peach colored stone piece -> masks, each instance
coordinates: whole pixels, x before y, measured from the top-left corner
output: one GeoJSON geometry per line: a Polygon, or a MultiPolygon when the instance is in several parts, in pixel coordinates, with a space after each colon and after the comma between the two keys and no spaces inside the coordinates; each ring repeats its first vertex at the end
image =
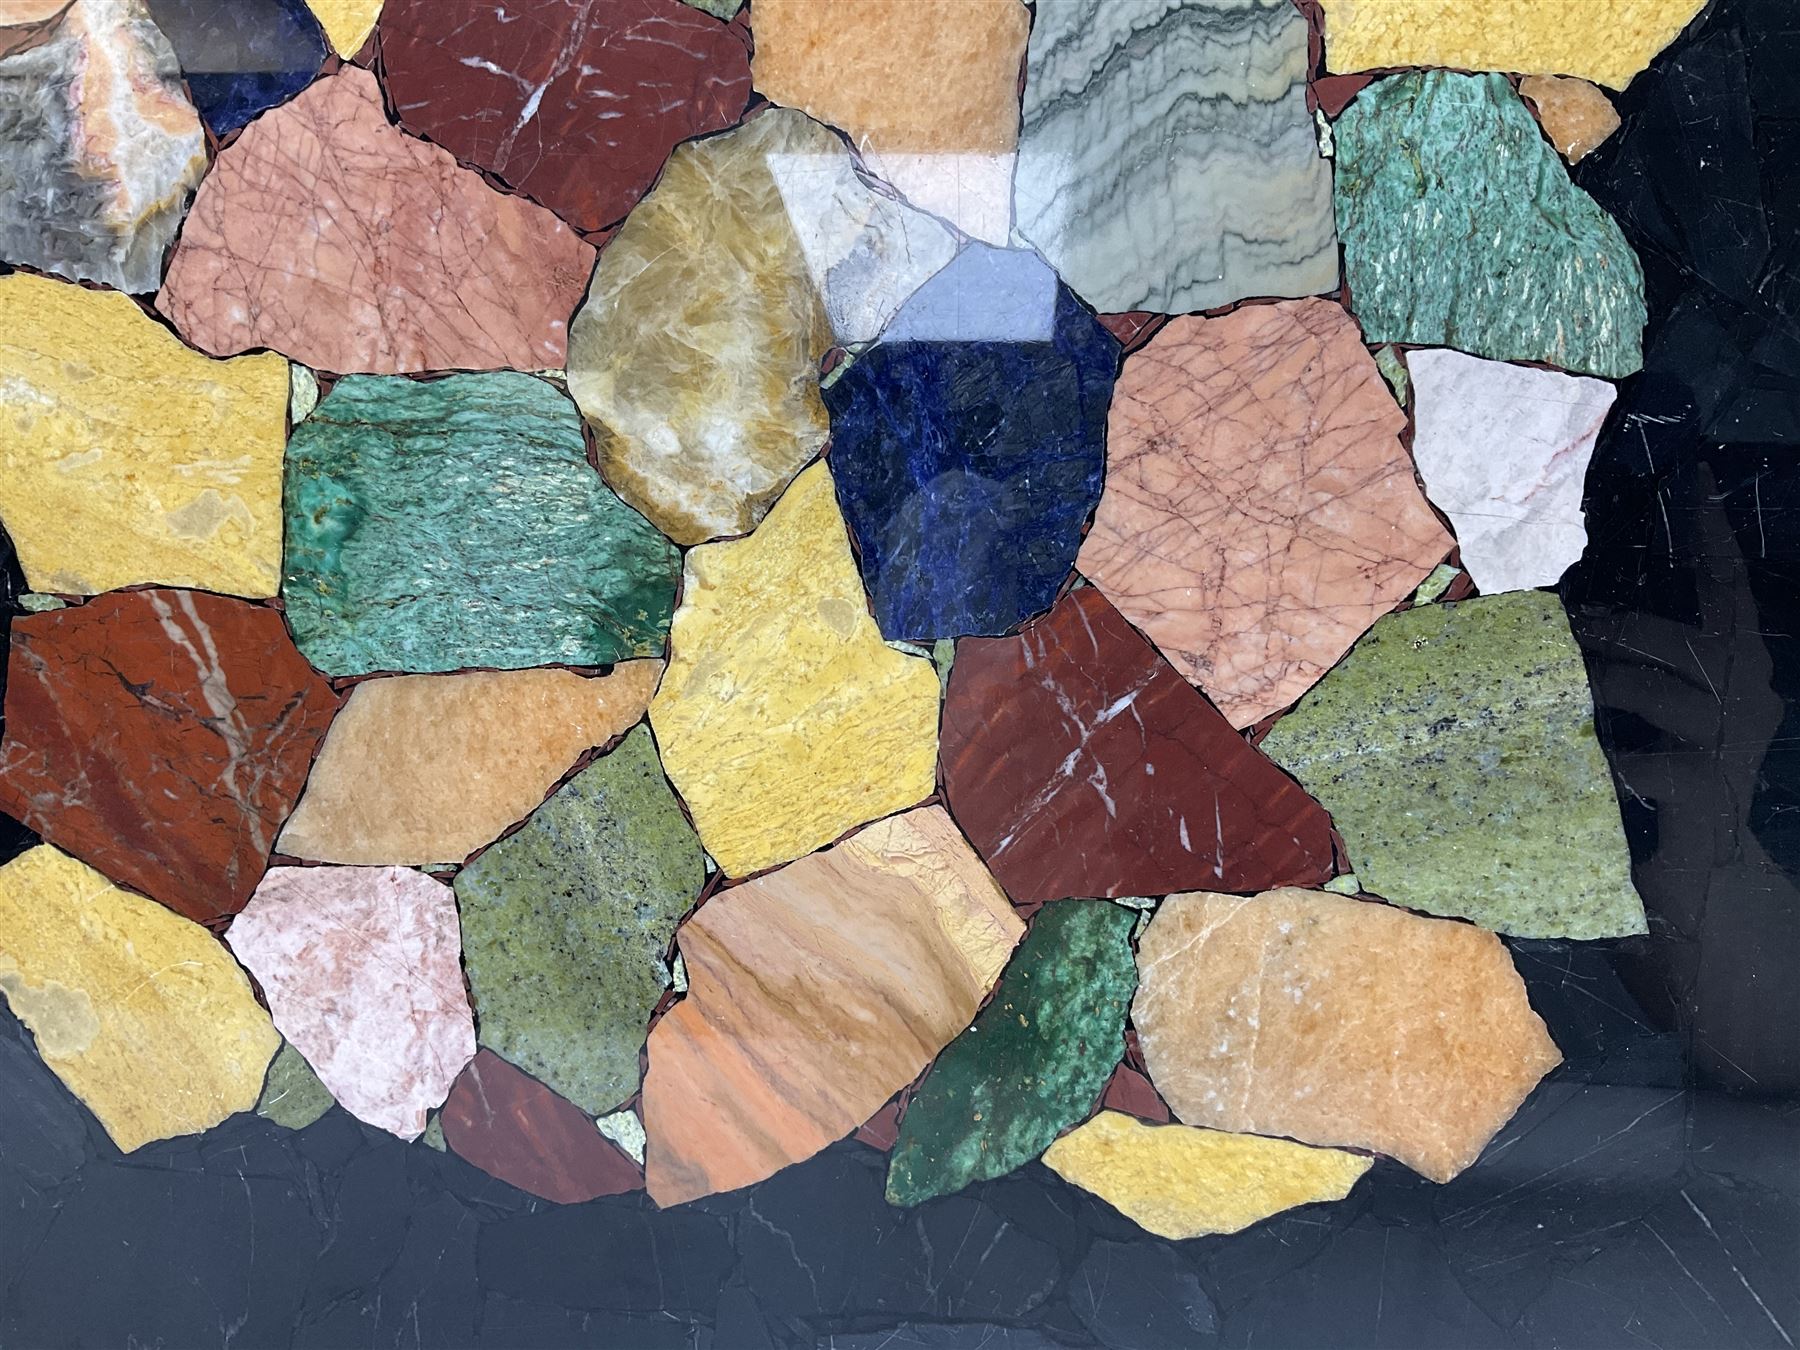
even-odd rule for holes
{"type": "Polygon", "coordinates": [[[1139,942],[1139,987],[1132,1012],[1149,1075],[1180,1121],[1185,1124],[1384,1152],[1436,1182],[1448,1181],[1470,1165],[1560,1057],[1498,937],[1471,925],[1319,892],[1284,889],[1247,897],[1198,892],[1172,896],[1161,905],[1139,942]]]}
{"type": "Polygon", "coordinates": [[[155,305],[192,344],[219,356],[267,346],[318,370],[384,374],[451,369],[560,368],[565,360],[568,319],[582,299],[596,251],[546,209],[495,190],[442,149],[407,136],[388,122],[374,74],[349,66],[317,81],[291,102],[258,118],[217,158],[194,203],[155,305]]]}
{"type": "Polygon", "coordinates": [[[1593,84],[1581,79],[1548,75],[1529,75],[1521,81],[1519,92],[1532,105],[1547,136],[1568,163],[1577,163],[1620,128],[1620,116],[1604,92],[1593,84]]]}
{"type": "Polygon", "coordinates": [[[459,862],[537,808],[584,751],[616,737],[643,716],[663,668],[659,660],[621,662],[608,676],[588,678],[558,668],[398,676],[359,682],[330,727],[301,799],[277,840],[277,853],[319,861],[362,864],[459,862]]]}
{"type": "Polygon", "coordinates": [[[1030,24],[1029,12],[1019,0],[859,0],[852,17],[842,6],[817,0],[757,0],[751,17],[756,46],[752,66],[756,88],[773,102],[805,111],[847,133],[872,169],[919,207],[945,217],[967,233],[994,243],[1008,242],[1012,169],[1019,131],[1019,77],[1030,24]]]}
{"type": "Polygon", "coordinates": [[[1399,436],[1406,423],[1348,313],[1330,300],[1310,299],[1246,306],[1220,318],[1178,317],[1125,363],[1109,412],[1107,486],[1076,566],[1239,728],[1294,703],[1377,618],[1411,593],[1454,544],[1421,493],[1399,436]]]}
{"type": "Polygon", "coordinates": [[[835,847],[716,895],[686,922],[677,938],[688,971],[689,993],[651,1030],[643,1103],[648,1191],[663,1206],[745,1186],[812,1155],[865,1122],[968,1024],[1024,931],[1003,894],[941,807],[926,807],[878,822],[835,847]]]}

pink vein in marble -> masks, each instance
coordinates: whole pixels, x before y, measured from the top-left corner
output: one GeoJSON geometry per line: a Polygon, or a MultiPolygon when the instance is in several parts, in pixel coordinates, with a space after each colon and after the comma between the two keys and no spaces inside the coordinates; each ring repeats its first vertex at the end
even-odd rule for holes
{"type": "Polygon", "coordinates": [[[1383,614],[1411,592],[1454,544],[1421,494],[1400,435],[1406,423],[1346,311],[1332,301],[1309,299],[1247,306],[1219,318],[1178,317],[1125,362],[1109,415],[1106,488],[1078,561],[1079,569],[1240,729],[1293,703],[1383,614]]]}
{"type": "Polygon", "coordinates": [[[405,135],[388,122],[374,74],[349,66],[319,80],[291,102],[258,118],[220,155],[201,186],[155,303],[191,344],[218,356],[266,346],[314,368],[340,373],[397,373],[452,369],[553,368],[564,365],[568,322],[586,287],[597,253],[552,213],[528,201],[502,194],[444,150],[405,135]]]}
{"type": "Polygon", "coordinates": [[[1461,548],[1461,562],[1481,591],[1487,594],[1553,585],[1580,556],[1587,542],[1581,500],[1587,469],[1601,427],[1617,393],[1606,381],[1486,360],[1443,348],[1408,352],[1406,360],[1415,393],[1414,455],[1429,498],[1452,520],[1461,548]]]}
{"type": "Polygon", "coordinates": [[[425,1129],[427,1111],[443,1103],[455,1079],[476,1053],[473,1021],[461,970],[459,921],[451,888],[409,868],[273,867],[228,930],[226,942],[263,988],[275,1025],[311,1065],[336,1100],[358,1118],[410,1141],[425,1129]]]}

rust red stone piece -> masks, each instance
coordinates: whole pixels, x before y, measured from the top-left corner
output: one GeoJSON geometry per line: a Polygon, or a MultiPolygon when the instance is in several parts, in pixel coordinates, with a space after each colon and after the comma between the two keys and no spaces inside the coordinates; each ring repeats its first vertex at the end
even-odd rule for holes
{"type": "Polygon", "coordinates": [[[1169,322],[1170,316],[1146,311],[1098,314],[1098,321],[1122,343],[1125,354],[1129,354],[1141,347],[1163,327],[1169,322]]]}
{"type": "Polygon", "coordinates": [[[641,1189],[645,1183],[639,1165],[598,1131],[595,1122],[570,1102],[490,1051],[482,1048],[456,1080],[439,1119],[449,1148],[474,1166],[526,1192],[557,1203],[578,1203],[597,1197],[641,1189]]]}
{"type": "Polygon", "coordinates": [[[1071,897],[1151,896],[1192,889],[1248,893],[1280,885],[1319,885],[1333,874],[1329,818],[1320,806],[1245,739],[1135,631],[1096,589],[1075,589],[1043,617],[1015,636],[960,640],[944,707],[941,742],[944,784],[950,811],[1011,897],[1021,903],[1071,897]]]}
{"type": "Polygon", "coordinates": [[[240,911],[264,872],[275,836],[301,792],[312,757],[338,706],[338,699],[295,649],[278,611],[204,592],[155,589],[103,595],[81,606],[15,619],[6,696],[6,741],[0,748],[0,808],[117,882],[131,886],[198,922],[211,921],[240,911]]]}
{"type": "Polygon", "coordinates": [[[741,118],[751,94],[749,50],[742,31],[677,0],[532,0],[523,10],[516,0],[387,0],[378,27],[385,83],[401,123],[537,200],[580,230],[596,230],[620,220],[655,180],[671,149],[682,140],[731,126],[741,118]]]}
{"type": "Polygon", "coordinates": [[[1127,1064],[1121,1063],[1114,1071],[1102,1094],[1101,1108],[1127,1113],[1153,1124],[1167,1124],[1173,1121],[1172,1114],[1148,1078],[1141,1072],[1127,1064]]]}

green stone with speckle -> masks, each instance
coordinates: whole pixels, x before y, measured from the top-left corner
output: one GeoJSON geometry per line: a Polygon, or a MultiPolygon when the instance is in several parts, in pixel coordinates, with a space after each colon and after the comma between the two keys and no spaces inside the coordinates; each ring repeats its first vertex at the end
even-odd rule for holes
{"type": "Polygon", "coordinates": [[[1422,71],[1382,79],[1359,93],[1336,124],[1335,208],[1350,304],[1368,342],[1445,346],[1497,360],[1545,362],[1565,369],[1616,378],[1638,371],[1646,313],[1640,264],[1616,222],[1570,180],[1564,165],[1504,75],[1422,71]]]}
{"type": "Polygon", "coordinates": [[[1427,914],[1462,917],[1497,932],[1530,938],[1606,938],[1645,932],[1643,905],[1634,888],[1615,790],[1595,733],[1585,666],[1560,603],[1552,593],[1525,591],[1418,607],[1382,618],[1262,741],[1262,748],[1330,811],[1364,891],[1427,914]]]}
{"type": "Polygon", "coordinates": [[[650,1014],[669,982],[665,957],[678,922],[704,885],[702,848],[664,776],[649,729],[640,724],[615,748],[561,787],[517,832],[495,843],[460,872],[453,883],[461,915],[463,952],[481,1043],[593,1115],[607,1114],[639,1086],[639,1058],[650,1014]]]}
{"type": "Polygon", "coordinates": [[[272,1061],[256,1109],[258,1115],[284,1127],[295,1130],[303,1129],[323,1116],[335,1103],[333,1096],[301,1054],[290,1043],[284,1042],[272,1061]]]}
{"type": "Polygon", "coordinates": [[[991,999],[969,1028],[942,1052],[906,1108],[890,1161],[886,1197],[896,1205],[912,1205],[1012,1171],[1043,1152],[1063,1129],[1088,1117],[1123,1052],[1125,1023],[1138,978],[1129,938],[1138,914],[1105,901],[1080,899],[1052,902],[1039,909],[991,999]]]}

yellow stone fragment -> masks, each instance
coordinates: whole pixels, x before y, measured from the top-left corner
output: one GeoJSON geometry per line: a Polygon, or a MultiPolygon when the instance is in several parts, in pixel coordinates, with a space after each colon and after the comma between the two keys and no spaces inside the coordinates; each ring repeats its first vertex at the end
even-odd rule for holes
{"type": "Polygon", "coordinates": [[[1064,1179],[1099,1196],[1148,1231],[1174,1240],[1236,1232],[1266,1217],[1300,1204],[1343,1199],[1373,1160],[1336,1149],[1314,1148],[1284,1140],[1177,1125],[1149,1125],[1121,1112],[1104,1111],[1051,1145],[1042,1160],[1064,1179]]]}
{"type": "Polygon", "coordinates": [[[321,25],[336,52],[345,59],[354,56],[367,41],[374,28],[382,7],[383,0],[308,0],[308,5],[321,25]]]}
{"type": "Polygon", "coordinates": [[[914,804],[934,791],[939,687],[930,662],[888,648],[870,616],[827,468],[822,463],[804,471],[750,537],[692,548],[686,558],[683,600],[673,619],[671,662],[650,711],[666,771],[687,803],[704,844],[728,875],[742,876],[809,853],[859,825],[914,804]]]}
{"type": "Polygon", "coordinates": [[[0,277],[0,513],[33,590],[86,595],[143,583],[199,588],[258,599],[277,594],[281,554],[281,481],[289,391],[288,363],[273,353],[220,360],[197,354],[148,317],[127,296],[23,274],[0,277]]]}
{"type": "Polygon", "coordinates": [[[1324,0],[1326,68],[1337,73],[1402,66],[1450,67],[1464,70],[1573,75],[1622,90],[1673,39],[1704,5],[1705,0],[1426,0],[1324,0]]]}
{"type": "Polygon", "coordinates": [[[129,1152],[150,1141],[200,1131],[255,1105],[280,1038],[231,955],[206,929],[139,895],[117,888],[97,871],[48,845],[37,846],[0,868],[0,987],[13,1011],[33,1031],[42,1059],[97,1117],[121,1150],[129,1152]]]}

